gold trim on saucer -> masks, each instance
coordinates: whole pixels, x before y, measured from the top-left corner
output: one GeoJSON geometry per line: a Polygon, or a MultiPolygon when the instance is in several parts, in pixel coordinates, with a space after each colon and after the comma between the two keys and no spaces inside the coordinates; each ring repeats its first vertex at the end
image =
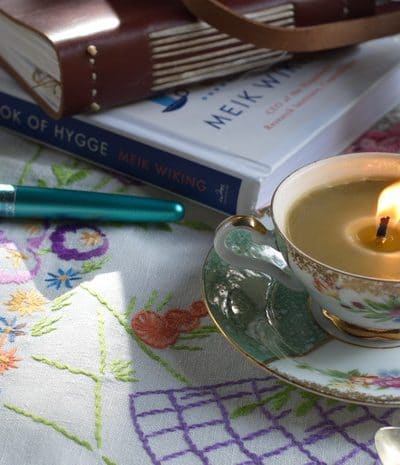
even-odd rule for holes
{"type": "Polygon", "coordinates": [[[326,309],[322,309],[322,312],[325,318],[326,318],[339,330],[353,336],[365,339],[383,341],[400,341],[400,330],[391,330],[368,328],[364,328],[347,322],[343,320],[338,317],[331,314],[326,309]]]}
{"type": "Polygon", "coordinates": [[[217,227],[217,231],[222,227],[227,224],[231,224],[232,226],[239,227],[244,227],[252,229],[262,234],[268,233],[268,229],[254,216],[250,215],[235,215],[228,218],[224,221],[217,227]]]}

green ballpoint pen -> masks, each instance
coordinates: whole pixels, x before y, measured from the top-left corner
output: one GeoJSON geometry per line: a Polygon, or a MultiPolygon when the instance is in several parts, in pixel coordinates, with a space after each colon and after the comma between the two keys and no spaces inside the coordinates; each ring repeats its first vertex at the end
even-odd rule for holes
{"type": "Polygon", "coordinates": [[[26,186],[18,186],[7,184],[0,184],[0,217],[29,218],[39,218],[61,220],[68,219],[125,222],[133,223],[140,222],[171,222],[180,220],[184,214],[184,207],[180,203],[172,201],[126,195],[102,193],[83,191],[26,186]]]}

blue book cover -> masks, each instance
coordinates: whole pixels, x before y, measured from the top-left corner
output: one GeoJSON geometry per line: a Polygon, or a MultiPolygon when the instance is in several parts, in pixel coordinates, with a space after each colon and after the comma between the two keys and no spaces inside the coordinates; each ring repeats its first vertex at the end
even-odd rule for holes
{"type": "Polygon", "coordinates": [[[0,73],[0,125],[36,140],[100,165],[141,180],[229,214],[255,211],[267,205],[277,184],[292,171],[312,161],[340,153],[355,139],[400,100],[400,41],[397,36],[369,42],[359,46],[317,55],[312,58],[284,62],[272,68],[248,74],[234,79],[164,95],[142,102],[88,115],[52,120],[28,97],[8,75],[0,73]]]}

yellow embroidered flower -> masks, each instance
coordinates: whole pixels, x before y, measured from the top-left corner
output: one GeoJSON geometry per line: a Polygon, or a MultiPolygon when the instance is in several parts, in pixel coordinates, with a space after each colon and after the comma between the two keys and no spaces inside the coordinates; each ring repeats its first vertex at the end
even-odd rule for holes
{"type": "Polygon", "coordinates": [[[16,362],[22,360],[19,358],[15,357],[16,349],[17,348],[13,348],[8,351],[4,350],[2,347],[5,341],[7,335],[3,335],[0,339],[0,374],[4,374],[3,373],[11,368],[19,368],[16,364],[16,362]]]}
{"type": "Polygon", "coordinates": [[[30,257],[28,256],[22,252],[14,249],[11,249],[7,248],[7,253],[6,258],[11,260],[14,268],[19,268],[21,265],[22,261],[26,260],[30,257]]]}
{"type": "Polygon", "coordinates": [[[35,312],[42,311],[43,307],[46,303],[46,299],[38,292],[34,289],[25,291],[23,290],[17,290],[11,297],[9,301],[5,303],[9,311],[14,311],[19,313],[22,315],[29,315],[35,312]]]}
{"type": "Polygon", "coordinates": [[[98,244],[102,239],[102,237],[100,233],[95,231],[96,232],[83,231],[81,234],[81,239],[85,244],[87,246],[94,246],[98,244]]]}

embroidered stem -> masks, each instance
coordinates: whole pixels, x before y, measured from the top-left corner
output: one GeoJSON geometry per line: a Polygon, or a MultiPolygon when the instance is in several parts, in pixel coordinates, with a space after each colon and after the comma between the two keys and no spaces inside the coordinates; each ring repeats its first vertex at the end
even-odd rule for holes
{"type": "Polygon", "coordinates": [[[41,150],[42,150],[42,146],[38,145],[34,154],[30,160],[25,164],[23,171],[20,177],[17,182],[17,184],[22,185],[25,183],[27,177],[29,176],[33,163],[39,158],[41,150]]]}
{"type": "Polygon", "coordinates": [[[87,442],[70,433],[63,428],[57,424],[43,417],[37,416],[18,407],[8,404],[4,404],[4,407],[16,413],[24,416],[29,418],[38,423],[45,424],[43,425],[49,426],[63,435],[69,439],[91,451],[93,450],[91,445],[87,442]]]}
{"type": "MultiPolygon", "coordinates": [[[[103,381],[99,377],[96,382],[94,393],[95,401],[95,437],[98,448],[101,448],[102,440],[102,395],[101,393],[103,381]]],[[[105,375],[106,363],[106,348],[105,329],[105,325],[104,318],[102,314],[101,309],[97,308],[98,324],[98,332],[99,348],[100,356],[99,371],[101,375],[105,375]]]]}
{"type": "Polygon", "coordinates": [[[104,318],[102,314],[100,309],[97,309],[98,323],[98,337],[99,341],[100,361],[100,365],[99,370],[102,375],[106,374],[105,373],[106,363],[106,348],[105,329],[104,318]]]}
{"type": "Polygon", "coordinates": [[[126,331],[135,341],[142,350],[147,355],[153,360],[160,364],[162,367],[174,377],[187,385],[191,384],[188,379],[176,371],[164,360],[159,356],[152,351],[148,346],[140,340],[133,331],[120,313],[118,313],[115,309],[111,307],[109,303],[94,290],[86,286],[81,284],[80,286],[89,293],[97,299],[106,309],[112,313],[117,320],[126,331]]]}
{"type": "Polygon", "coordinates": [[[111,176],[103,176],[103,177],[92,189],[93,191],[97,191],[104,187],[108,182],[112,179],[111,176]]]}
{"type": "Polygon", "coordinates": [[[97,379],[94,392],[95,400],[95,437],[98,448],[101,448],[102,442],[101,431],[102,433],[102,398],[101,394],[102,384],[102,379],[97,379]]]}
{"type": "Polygon", "coordinates": [[[76,374],[86,376],[90,378],[97,383],[99,379],[97,375],[86,370],[81,369],[72,367],[66,364],[61,363],[57,361],[46,358],[33,355],[30,357],[36,361],[49,365],[61,370],[66,370],[73,374],[76,374]]]}
{"type": "Polygon", "coordinates": [[[102,456],[102,458],[106,465],[116,465],[116,463],[112,461],[107,457],[106,456],[102,456]]]}

